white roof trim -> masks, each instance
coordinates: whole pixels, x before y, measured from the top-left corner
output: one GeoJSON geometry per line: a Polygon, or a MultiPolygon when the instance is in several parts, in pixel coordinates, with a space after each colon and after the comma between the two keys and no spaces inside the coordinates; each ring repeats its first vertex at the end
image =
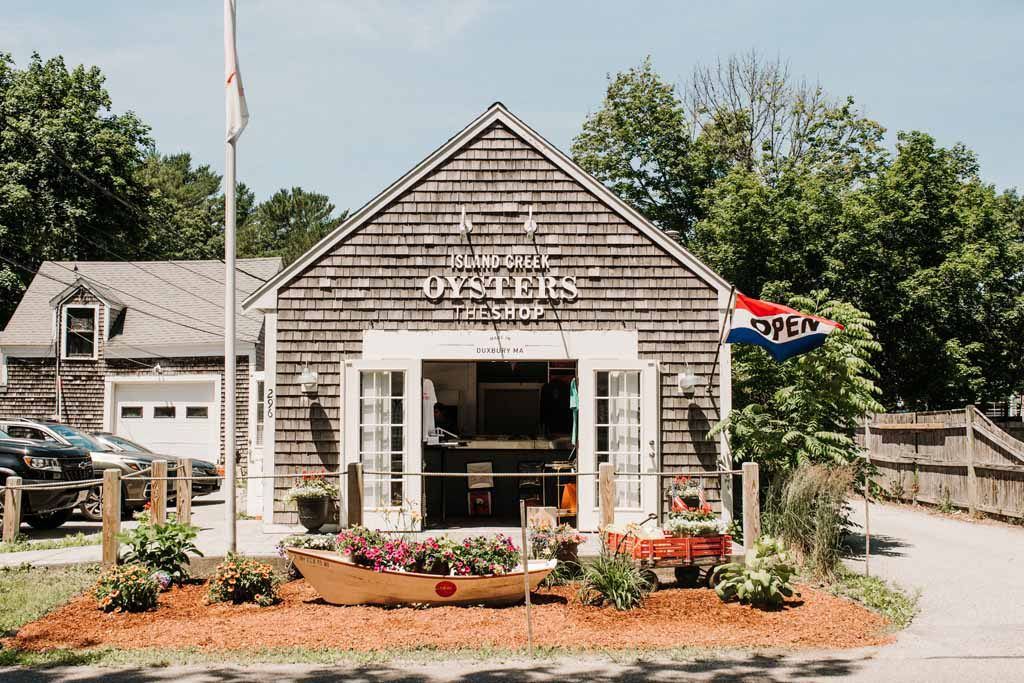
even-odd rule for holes
{"type": "Polygon", "coordinates": [[[718,291],[727,291],[732,288],[729,283],[680,244],[668,236],[579,166],[566,155],[510,112],[500,102],[494,104],[465,128],[357,211],[304,255],[279,272],[243,301],[242,311],[247,312],[252,308],[263,310],[276,310],[276,292],[281,286],[328,252],[339,242],[353,233],[385,207],[397,199],[445,161],[449,156],[497,121],[502,123],[596,196],[637,229],[718,291]]]}

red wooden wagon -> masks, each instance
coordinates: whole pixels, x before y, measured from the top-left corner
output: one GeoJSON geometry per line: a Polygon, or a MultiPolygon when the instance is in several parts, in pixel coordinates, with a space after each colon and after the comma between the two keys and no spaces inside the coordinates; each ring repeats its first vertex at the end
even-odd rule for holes
{"type": "Polygon", "coordinates": [[[682,584],[696,584],[703,569],[705,583],[709,583],[715,567],[731,561],[731,537],[727,534],[696,537],[679,537],[667,535],[661,538],[639,538],[633,533],[606,532],[604,536],[607,550],[629,556],[637,566],[646,571],[656,588],[657,584],[653,569],[674,567],[677,581],[682,584]]]}

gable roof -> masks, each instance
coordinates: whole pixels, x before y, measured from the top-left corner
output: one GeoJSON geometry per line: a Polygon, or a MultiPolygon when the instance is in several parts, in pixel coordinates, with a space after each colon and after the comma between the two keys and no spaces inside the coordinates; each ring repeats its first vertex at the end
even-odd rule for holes
{"type": "MultiPolygon", "coordinates": [[[[6,327],[0,334],[0,346],[51,346],[53,341],[53,304],[58,304],[80,288],[86,288],[111,308],[111,317],[106,326],[110,334],[106,349],[120,356],[170,355],[174,347],[223,344],[224,263],[217,261],[74,262],[43,262],[6,327]],[[160,354],[151,350],[159,346],[160,354]],[[124,312],[118,317],[119,307],[124,312]]],[[[237,259],[236,291],[242,299],[281,269],[281,259],[275,258],[237,259]]],[[[236,326],[238,342],[254,344],[260,333],[264,317],[256,312],[244,313],[239,305],[236,326]]]]}
{"type": "Polygon", "coordinates": [[[415,167],[358,210],[302,256],[254,291],[242,304],[242,310],[247,311],[251,309],[271,310],[276,307],[275,297],[269,296],[328,252],[337,244],[353,233],[442,164],[462,147],[495,123],[502,123],[553,164],[606,204],[612,210],[721,294],[729,291],[732,287],[729,283],[680,244],[650,222],[577,164],[570,158],[513,114],[501,102],[496,102],[461,131],[432,153],[415,167]]]}

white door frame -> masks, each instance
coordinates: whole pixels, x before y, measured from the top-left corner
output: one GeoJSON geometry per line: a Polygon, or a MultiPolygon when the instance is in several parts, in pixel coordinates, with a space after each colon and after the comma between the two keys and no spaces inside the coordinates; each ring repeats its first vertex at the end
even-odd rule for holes
{"type": "MultiPolygon", "coordinates": [[[[580,360],[577,369],[579,401],[578,436],[578,471],[584,473],[598,471],[596,452],[596,375],[597,371],[631,370],[640,372],[640,472],[658,472],[661,466],[660,429],[661,416],[660,405],[660,373],[658,361],[652,360],[609,359],[605,360],[580,360]]],[[[641,522],[651,513],[658,514],[660,504],[658,476],[643,476],[641,480],[641,506],[637,509],[615,509],[615,519],[617,523],[641,522]]],[[[597,531],[599,519],[599,502],[596,495],[597,480],[595,476],[579,477],[578,525],[580,530],[597,531]]]]}
{"type": "MultiPolygon", "coordinates": [[[[405,372],[403,430],[404,472],[422,473],[422,441],[421,434],[422,400],[422,359],[365,360],[345,360],[342,369],[344,376],[344,416],[340,437],[345,468],[348,464],[360,462],[360,372],[368,370],[384,370],[401,371],[405,372]]],[[[403,476],[403,497],[409,505],[371,508],[364,504],[363,523],[369,528],[387,529],[407,531],[419,531],[422,526],[422,476],[403,476]]],[[[364,473],[364,481],[370,477],[364,473]]]]}

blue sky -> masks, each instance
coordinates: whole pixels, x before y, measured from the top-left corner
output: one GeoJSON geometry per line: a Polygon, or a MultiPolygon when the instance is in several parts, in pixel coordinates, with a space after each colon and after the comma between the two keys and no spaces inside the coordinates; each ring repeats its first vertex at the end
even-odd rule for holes
{"type": "MultiPolygon", "coordinates": [[[[1024,117],[1024,69],[1021,64],[1024,2],[855,2],[508,2],[384,2],[239,0],[239,55],[252,118],[239,146],[239,175],[262,199],[280,187],[296,185],[328,194],[341,207],[359,207],[498,99],[562,149],[567,149],[587,113],[600,106],[607,74],[634,66],[650,53],[659,72],[672,81],[683,82],[696,64],[752,49],[789,60],[793,74],[819,81],[834,96],[850,95],[895,138],[895,131],[915,128],[930,132],[944,145],[962,141],[979,154],[984,178],[1000,188],[1024,186],[1024,139],[1018,130],[1024,117]]],[[[96,0],[91,2],[7,0],[0,30],[0,50],[11,52],[21,65],[34,50],[46,57],[61,53],[70,64],[98,65],[104,71],[117,110],[134,110],[150,124],[161,152],[190,151],[198,161],[223,168],[222,3],[218,0],[163,2],[96,0]]]]}

